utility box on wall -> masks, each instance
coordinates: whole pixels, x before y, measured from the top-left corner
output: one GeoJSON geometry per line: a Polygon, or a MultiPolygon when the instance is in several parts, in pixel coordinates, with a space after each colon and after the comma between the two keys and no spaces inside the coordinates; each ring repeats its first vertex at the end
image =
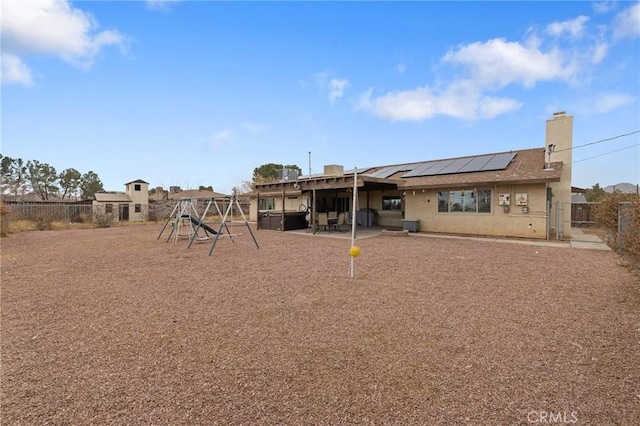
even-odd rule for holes
{"type": "Polygon", "coordinates": [[[418,232],[419,228],[419,224],[420,220],[410,220],[404,219],[403,221],[402,219],[403,226],[403,230],[405,230],[411,232],[418,232]]]}

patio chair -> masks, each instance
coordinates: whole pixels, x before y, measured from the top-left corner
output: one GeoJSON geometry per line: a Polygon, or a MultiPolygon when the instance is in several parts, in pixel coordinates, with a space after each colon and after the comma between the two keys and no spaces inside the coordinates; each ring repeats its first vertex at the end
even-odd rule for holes
{"type": "Polygon", "coordinates": [[[344,212],[340,212],[338,215],[337,221],[335,225],[335,230],[340,232],[342,231],[341,227],[346,223],[346,213],[344,212]]]}
{"type": "Polygon", "coordinates": [[[319,212],[318,215],[318,230],[322,229],[327,230],[328,230],[328,226],[329,224],[328,220],[328,216],[326,212],[319,212]]]}

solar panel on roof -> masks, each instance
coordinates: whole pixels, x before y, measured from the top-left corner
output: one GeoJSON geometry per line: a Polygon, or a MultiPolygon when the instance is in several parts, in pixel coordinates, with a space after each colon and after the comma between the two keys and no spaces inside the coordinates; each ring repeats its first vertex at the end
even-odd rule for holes
{"type": "Polygon", "coordinates": [[[402,176],[403,178],[449,174],[475,172],[493,170],[502,170],[506,168],[515,156],[515,153],[503,153],[501,154],[492,154],[454,159],[431,161],[419,164],[412,170],[402,176]]]}
{"type": "Polygon", "coordinates": [[[506,168],[515,156],[515,153],[503,153],[494,155],[492,159],[484,166],[479,170],[481,171],[498,170],[502,170],[506,168]]]}
{"type": "Polygon", "coordinates": [[[430,162],[425,162],[417,164],[413,169],[401,177],[419,176],[423,171],[424,171],[433,166],[436,162],[432,161],[428,161],[430,162]]]}
{"type": "Polygon", "coordinates": [[[454,160],[440,160],[437,165],[435,165],[431,168],[428,171],[429,175],[433,175],[438,174],[439,171],[444,169],[448,166],[453,163],[454,160]]]}
{"type": "Polygon", "coordinates": [[[411,164],[406,164],[391,166],[384,167],[377,171],[368,175],[372,177],[386,178],[398,172],[403,171],[410,171],[412,170],[421,163],[413,163],[411,164]]]}
{"type": "Polygon", "coordinates": [[[368,174],[369,176],[376,177],[383,177],[389,169],[389,167],[384,167],[372,173],[368,174]]]}
{"type": "Polygon", "coordinates": [[[471,158],[460,158],[462,159],[457,159],[443,169],[439,170],[436,174],[447,174],[456,173],[463,167],[471,161],[471,158]]]}
{"type": "Polygon", "coordinates": [[[475,172],[480,170],[489,162],[493,155],[484,155],[480,156],[473,157],[465,166],[458,170],[458,173],[471,172],[475,172]]]}

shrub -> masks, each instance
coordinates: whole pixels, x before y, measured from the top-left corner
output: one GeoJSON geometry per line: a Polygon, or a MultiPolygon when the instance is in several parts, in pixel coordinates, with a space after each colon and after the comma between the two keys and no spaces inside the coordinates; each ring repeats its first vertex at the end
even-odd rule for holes
{"type": "Polygon", "coordinates": [[[10,220],[9,216],[10,212],[9,208],[3,203],[0,200],[0,237],[7,237],[10,231],[10,220]]]}
{"type": "Polygon", "coordinates": [[[640,260],[640,196],[633,194],[612,193],[602,199],[596,210],[595,220],[606,230],[608,238],[607,243],[616,250],[620,249],[627,254],[636,260],[640,260]],[[628,207],[624,207],[623,213],[625,222],[622,230],[623,234],[619,236],[620,203],[629,203],[628,207]]]}
{"type": "Polygon", "coordinates": [[[94,211],[94,220],[100,228],[106,228],[110,227],[117,217],[118,217],[116,212],[107,212],[102,210],[94,211]]]}
{"type": "Polygon", "coordinates": [[[79,217],[77,221],[79,223],[90,223],[92,222],[92,218],[90,213],[80,213],[79,217]]]}
{"type": "Polygon", "coordinates": [[[34,215],[33,220],[36,230],[53,230],[53,223],[55,219],[55,215],[54,215],[46,211],[39,212],[34,215]]]}

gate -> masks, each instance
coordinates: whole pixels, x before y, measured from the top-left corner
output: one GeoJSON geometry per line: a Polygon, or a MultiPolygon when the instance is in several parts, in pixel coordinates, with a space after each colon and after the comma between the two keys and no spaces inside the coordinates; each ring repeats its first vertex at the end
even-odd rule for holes
{"type": "Polygon", "coordinates": [[[561,240],[568,239],[579,241],[594,241],[596,238],[604,241],[604,230],[596,223],[596,210],[599,203],[595,202],[576,202],[568,203],[556,202],[556,209],[555,214],[556,222],[555,226],[556,234],[551,236],[561,240]],[[567,214],[570,210],[570,216],[567,214]]]}

